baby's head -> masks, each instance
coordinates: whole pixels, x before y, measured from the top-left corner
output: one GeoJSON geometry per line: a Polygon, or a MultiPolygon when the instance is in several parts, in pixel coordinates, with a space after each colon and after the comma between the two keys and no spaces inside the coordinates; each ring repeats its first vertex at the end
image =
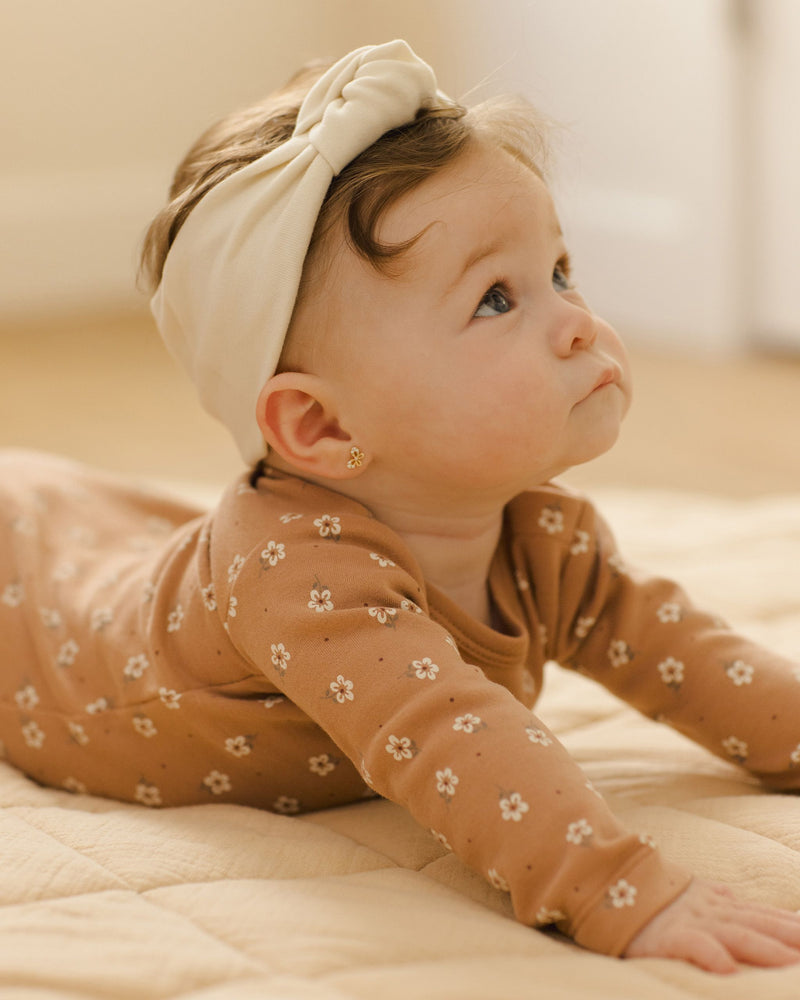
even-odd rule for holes
{"type": "MultiPolygon", "coordinates": [[[[295,470],[325,478],[355,477],[391,444],[381,438],[370,404],[396,396],[404,405],[383,408],[407,429],[413,408],[425,402],[415,388],[433,386],[437,413],[430,413],[429,436],[439,436],[456,466],[467,458],[455,439],[466,430],[449,393],[474,398],[475,388],[458,382],[457,363],[449,371],[424,328],[433,315],[438,330],[447,328],[451,314],[436,314],[431,295],[451,293],[453,321],[481,321],[509,311],[511,274],[517,256],[533,252],[514,231],[516,218],[525,216],[527,231],[547,228],[553,244],[541,248],[545,268],[555,269],[566,287],[556,289],[567,299],[578,295],[568,288],[568,259],[543,179],[544,133],[541,117],[525,102],[489,102],[468,110],[438,95],[430,70],[399,42],[369,52],[399,56],[399,84],[391,67],[381,89],[380,73],[365,94],[353,96],[341,82],[341,68],[308,67],[262,104],[224,120],[200,138],[178,169],[168,204],[150,227],[143,256],[144,270],[154,285],[166,274],[154,307],[167,341],[210,397],[236,394],[230,380],[244,370],[250,375],[250,398],[238,400],[237,426],[221,412],[248,462],[264,455],[263,438],[295,470]],[[284,203],[271,232],[280,236],[253,263],[252,232],[274,207],[275,174],[259,173],[260,165],[289,152],[277,169],[311,154],[296,139],[321,80],[325,84],[322,100],[341,108],[343,97],[377,106],[393,120],[388,129],[377,114],[370,142],[351,141],[347,159],[316,181],[317,206],[292,218],[284,203]],[[238,218],[216,210],[184,240],[190,251],[170,275],[171,247],[182,228],[239,174],[238,218]],[[228,376],[215,370],[242,347],[257,356],[263,343],[272,351],[266,366],[258,356],[237,358],[228,376]],[[224,306],[212,301],[213,322],[209,323],[208,285],[224,288],[224,306]],[[198,317],[203,330],[187,345],[187,324],[198,317]],[[451,288],[462,270],[468,273],[469,289],[451,288]],[[237,343],[240,323],[257,333],[237,343]],[[251,303],[276,296],[263,314],[251,303]],[[477,294],[487,268],[500,268],[477,294]],[[200,300],[198,305],[177,316],[190,297],[200,300]],[[352,449],[366,457],[354,463],[348,459],[352,449]],[[398,109],[394,90],[400,91],[405,106],[398,109]],[[197,286],[197,261],[205,278],[197,286]],[[249,256],[249,270],[238,265],[249,256]]],[[[509,392],[499,365],[492,385],[493,358],[500,359],[508,345],[496,340],[475,374],[496,394],[495,411],[509,392]]],[[[395,452],[416,451],[409,459],[421,476],[429,472],[414,439],[403,445],[396,434],[395,452]]],[[[315,165],[305,165],[306,173],[288,178],[296,201],[315,165]]],[[[595,365],[588,380],[605,377],[611,369],[595,365]]],[[[542,467],[548,473],[562,463],[558,453],[542,467]]],[[[488,437],[471,430],[473,443],[481,447],[488,437]]],[[[569,460],[584,460],[573,447],[569,460]]],[[[574,313],[589,316],[582,305],[574,313]]],[[[504,449],[502,436],[492,439],[504,449]]]]}

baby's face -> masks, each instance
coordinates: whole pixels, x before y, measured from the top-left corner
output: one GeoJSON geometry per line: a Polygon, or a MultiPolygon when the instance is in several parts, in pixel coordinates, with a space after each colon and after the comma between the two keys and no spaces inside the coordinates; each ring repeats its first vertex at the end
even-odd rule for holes
{"type": "Polygon", "coordinates": [[[611,327],[593,314],[570,282],[568,256],[549,191],[539,177],[505,152],[479,145],[401,199],[386,213],[377,234],[384,243],[400,242],[424,233],[402,260],[399,276],[382,275],[342,244],[322,289],[310,306],[323,311],[326,341],[336,347],[329,372],[347,401],[343,423],[377,467],[420,486],[434,482],[440,493],[511,497],[607,450],[615,441],[631,395],[625,350],[611,327]]]}

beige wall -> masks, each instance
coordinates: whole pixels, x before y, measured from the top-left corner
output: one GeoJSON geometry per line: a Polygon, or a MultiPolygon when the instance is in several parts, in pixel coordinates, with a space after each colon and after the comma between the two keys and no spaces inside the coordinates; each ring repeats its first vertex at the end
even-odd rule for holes
{"type": "Polygon", "coordinates": [[[1,142],[0,182],[0,316],[52,309],[138,302],[132,290],[136,247],[148,220],[160,204],[173,167],[186,147],[212,119],[271,90],[309,57],[340,54],[357,45],[403,35],[432,59],[425,3],[382,4],[359,0],[32,0],[4,4],[0,45],[1,142]]]}
{"type": "Polygon", "coordinates": [[[800,203],[800,161],[794,94],[800,87],[794,55],[800,35],[796,0],[622,0],[22,0],[4,3],[0,47],[0,320],[22,314],[142,303],[133,290],[136,249],[148,220],[161,202],[173,167],[188,144],[213,118],[266,92],[309,57],[340,54],[356,45],[402,37],[435,66],[443,89],[458,97],[521,89],[567,126],[560,138],[563,154],[555,185],[582,286],[594,306],[636,340],[709,353],[735,349],[767,325],[800,335],[800,309],[794,289],[800,256],[794,222],[800,203]],[[763,19],[747,38],[737,14],[749,10],[763,19]]]}

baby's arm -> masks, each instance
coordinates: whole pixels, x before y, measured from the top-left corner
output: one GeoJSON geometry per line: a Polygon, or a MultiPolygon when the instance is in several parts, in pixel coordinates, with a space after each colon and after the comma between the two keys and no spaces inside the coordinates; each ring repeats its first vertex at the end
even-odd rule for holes
{"type": "Polygon", "coordinates": [[[462,860],[510,895],[519,921],[536,926],[555,923],[587,948],[618,956],[637,932],[686,888],[691,876],[664,860],[649,840],[624,829],[557,739],[509,691],[462,658],[447,631],[426,613],[423,585],[397,537],[361,515],[341,517],[333,533],[322,511],[276,522],[275,534],[261,554],[256,549],[238,570],[231,594],[217,594],[221,608],[233,600],[236,614],[227,618],[230,637],[241,653],[329,735],[375,791],[406,808],[423,827],[434,830],[462,860]]]}
{"type": "Polygon", "coordinates": [[[800,961],[800,916],[788,911],[741,901],[727,887],[695,879],[684,892],[646,925],[632,940],[623,954],[629,958],[658,957],[683,959],[711,972],[725,974],[737,971],[739,963],[763,967],[791,965],[800,961]]]}
{"type": "MultiPolygon", "coordinates": [[[[800,745],[796,719],[800,716],[800,672],[794,663],[735,633],[716,617],[697,608],[678,585],[667,579],[646,576],[626,566],[619,556],[611,532],[590,504],[567,494],[549,503],[560,503],[563,530],[555,535],[533,530],[526,541],[532,560],[532,589],[537,593],[548,633],[548,656],[597,680],[648,717],[665,722],[725,760],[744,767],[772,789],[800,791],[800,745]]],[[[527,518],[536,528],[536,509],[527,518]]],[[[549,502],[536,493],[540,505],[549,502]]]]}

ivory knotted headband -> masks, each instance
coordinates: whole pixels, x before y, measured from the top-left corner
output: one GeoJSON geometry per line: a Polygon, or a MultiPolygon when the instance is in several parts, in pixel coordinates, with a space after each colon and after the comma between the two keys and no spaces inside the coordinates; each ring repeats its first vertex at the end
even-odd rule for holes
{"type": "Polygon", "coordinates": [[[302,103],[291,139],[218,183],[192,209],[168,252],[160,285],[150,303],[158,328],[170,352],[189,372],[204,408],[228,427],[248,465],[257,462],[267,451],[255,417],[258,394],[277,366],[294,307],[304,260],[318,214],[332,178],[384,133],[413,119],[420,108],[432,102],[437,94],[434,72],[402,40],[357,49],[336,63],[317,80],[302,103]]]}

